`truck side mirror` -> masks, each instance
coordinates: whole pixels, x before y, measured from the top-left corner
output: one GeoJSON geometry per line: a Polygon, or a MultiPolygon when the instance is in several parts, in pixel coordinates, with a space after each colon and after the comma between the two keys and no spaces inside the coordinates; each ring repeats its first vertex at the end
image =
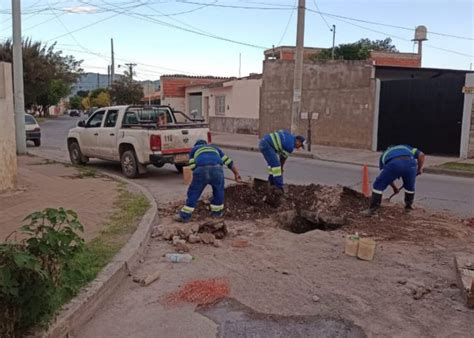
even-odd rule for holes
{"type": "Polygon", "coordinates": [[[83,127],[84,129],[85,125],[85,121],[81,120],[77,123],[78,128],[79,127],[83,127]]]}

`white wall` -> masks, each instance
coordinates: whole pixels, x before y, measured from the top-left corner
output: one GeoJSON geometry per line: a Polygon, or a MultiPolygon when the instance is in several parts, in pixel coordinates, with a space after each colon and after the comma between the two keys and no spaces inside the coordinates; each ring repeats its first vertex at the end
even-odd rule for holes
{"type": "Polygon", "coordinates": [[[259,111],[260,89],[262,83],[262,79],[240,79],[238,80],[234,80],[224,83],[223,87],[209,88],[209,103],[210,107],[209,112],[209,116],[216,116],[238,118],[244,118],[259,119],[259,111]],[[215,96],[225,95],[226,110],[224,115],[215,115],[215,96]]]}

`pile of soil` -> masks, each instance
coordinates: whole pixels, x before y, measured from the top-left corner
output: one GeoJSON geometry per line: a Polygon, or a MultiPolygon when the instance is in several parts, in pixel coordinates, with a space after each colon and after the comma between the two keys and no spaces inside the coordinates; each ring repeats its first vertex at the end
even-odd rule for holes
{"type": "MultiPolygon", "coordinates": [[[[368,203],[367,199],[361,194],[351,189],[340,186],[326,186],[312,184],[308,185],[288,185],[287,190],[277,207],[273,201],[279,197],[274,197],[275,191],[269,187],[262,186],[256,189],[246,185],[236,185],[230,186],[225,189],[225,218],[231,220],[251,220],[267,218],[274,215],[278,212],[293,210],[307,210],[316,212],[323,210],[327,214],[339,213],[341,206],[347,211],[360,211],[367,207],[368,203]]],[[[200,220],[209,216],[209,203],[200,201],[193,215],[193,220],[200,220]]]]}
{"type": "MultiPolygon", "coordinates": [[[[370,217],[366,217],[360,213],[370,205],[368,199],[358,192],[342,186],[327,186],[311,184],[309,185],[288,185],[278,207],[268,201],[275,199],[274,192],[270,187],[262,186],[255,188],[245,185],[236,185],[228,186],[225,190],[225,219],[231,221],[248,221],[272,219],[268,224],[274,224],[281,218],[280,214],[290,211],[294,211],[299,215],[303,211],[308,211],[326,217],[343,219],[340,229],[348,233],[353,233],[357,232],[362,235],[386,240],[433,242],[440,238],[455,238],[460,236],[458,226],[455,230],[455,225],[463,225],[462,220],[443,213],[434,214],[426,212],[422,209],[415,210],[409,214],[405,213],[402,205],[395,205],[384,202],[377,215],[370,217]]],[[[193,214],[193,221],[199,222],[209,218],[211,213],[209,201],[201,200],[193,214]]],[[[182,206],[182,202],[173,204],[160,210],[162,217],[177,213],[182,206]]],[[[301,231],[293,229],[295,233],[303,233],[306,224],[302,224],[301,231]]],[[[288,228],[288,224],[280,224],[281,228],[288,228]]],[[[290,228],[298,227],[296,223],[290,228]]],[[[335,230],[330,228],[324,230],[335,230]]]]}

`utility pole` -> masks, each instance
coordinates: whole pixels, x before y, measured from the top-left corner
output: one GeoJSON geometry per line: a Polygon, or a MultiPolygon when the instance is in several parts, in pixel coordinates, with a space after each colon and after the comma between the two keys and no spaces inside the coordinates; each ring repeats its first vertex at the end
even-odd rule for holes
{"type": "Polygon", "coordinates": [[[241,53],[239,53],[239,72],[238,75],[240,79],[241,76],[241,53]]]}
{"type": "Polygon", "coordinates": [[[110,83],[112,84],[115,80],[115,66],[114,51],[113,38],[111,38],[111,71],[110,69],[111,75],[111,79],[110,83]]]}
{"type": "Polygon", "coordinates": [[[21,0],[12,0],[12,10],[13,32],[13,74],[14,96],[15,125],[16,139],[16,148],[17,154],[22,155],[27,153],[26,144],[25,117],[23,70],[22,47],[21,24],[21,0]]]}
{"type": "Polygon", "coordinates": [[[97,89],[101,88],[100,87],[100,74],[98,71],[97,76],[97,89]]]}
{"type": "Polygon", "coordinates": [[[111,72],[111,67],[109,64],[107,67],[107,87],[110,88],[111,86],[111,75],[110,70],[111,72]]]}
{"type": "Polygon", "coordinates": [[[305,0],[298,0],[297,34],[296,45],[294,78],[293,99],[292,107],[291,130],[292,134],[297,132],[301,109],[301,99],[303,79],[303,70],[304,48],[304,38],[305,16],[305,0]]]}
{"type": "Polygon", "coordinates": [[[335,39],[336,31],[336,27],[333,23],[332,28],[331,30],[333,34],[332,51],[332,60],[334,60],[335,56],[335,39]]]}
{"type": "Polygon", "coordinates": [[[125,65],[129,67],[129,75],[131,82],[133,79],[133,67],[137,66],[137,64],[133,63],[126,63],[125,65]]]}

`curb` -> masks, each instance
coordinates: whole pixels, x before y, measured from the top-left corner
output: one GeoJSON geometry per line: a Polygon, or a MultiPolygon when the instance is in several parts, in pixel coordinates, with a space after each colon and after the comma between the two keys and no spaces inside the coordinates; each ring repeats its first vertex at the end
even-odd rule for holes
{"type": "Polygon", "coordinates": [[[459,177],[474,178],[474,172],[465,171],[450,169],[441,168],[437,167],[428,167],[424,169],[425,174],[426,173],[440,175],[445,175],[459,177]]]}
{"type": "MultiPolygon", "coordinates": [[[[474,172],[462,171],[458,170],[446,169],[432,166],[424,168],[424,172],[429,174],[449,176],[459,177],[474,178],[474,172]]],[[[300,153],[295,153],[290,156],[295,157],[318,160],[333,163],[338,163],[342,164],[362,166],[363,164],[346,161],[335,160],[331,159],[325,159],[318,156],[314,154],[300,153]]],[[[260,151],[257,147],[232,145],[227,144],[213,143],[217,146],[228,149],[258,152],[260,151]]],[[[366,164],[370,168],[378,168],[378,165],[366,164]]]]}
{"type": "MultiPolygon", "coordinates": [[[[76,330],[90,320],[101,305],[115,290],[122,280],[130,274],[130,268],[136,264],[146,251],[153,223],[157,215],[157,204],[151,193],[145,188],[127,179],[116,175],[101,171],[101,174],[122,182],[132,185],[145,195],[150,203],[150,207],[142,218],[136,230],[127,242],[114,257],[99,273],[96,278],[80,291],[78,295],[72,299],[69,303],[65,304],[46,331],[34,335],[35,337],[56,338],[68,337],[76,330]]],[[[42,158],[53,160],[63,164],[69,164],[65,160],[51,156],[45,156],[29,153],[30,154],[42,158]]]]}

